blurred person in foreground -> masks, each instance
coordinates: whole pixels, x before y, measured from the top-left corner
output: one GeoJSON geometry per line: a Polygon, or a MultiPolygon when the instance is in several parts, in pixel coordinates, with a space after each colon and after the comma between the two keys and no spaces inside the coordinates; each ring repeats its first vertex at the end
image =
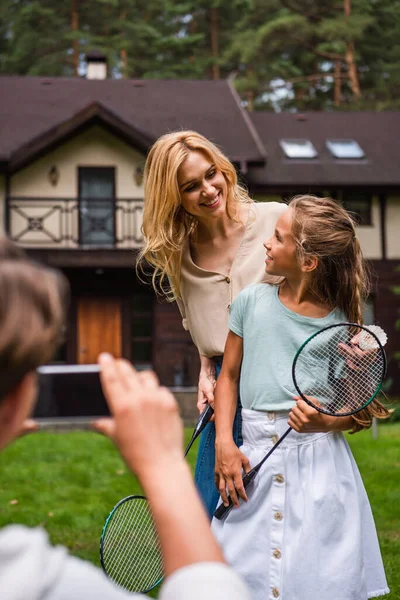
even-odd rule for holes
{"type": "MultiPolygon", "coordinates": [[[[221,552],[208,527],[208,520],[196,492],[189,469],[183,457],[183,428],[176,401],[166,388],[161,388],[152,372],[137,373],[127,361],[113,359],[110,355],[104,354],[99,357],[102,384],[113,418],[97,421],[96,428],[114,441],[129,468],[137,474],[150,503],[162,548],[166,578],[159,597],[164,600],[219,598],[221,588],[231,600],[245,600],[249,598],[245,586],[225,563],[221,552]],[[179,493],[169,482],[180,480],[179,493]]],[[[51,360],[61,340],[68,294],[68,285],[62,274],[27,260],[15,246],[5,239],[0,239],[0,451],[27,429],[25,424],[34,407],[37,393],[37,367],[51,360]]],[[[133,597],[110,582],[100,569],[87,562],[69,555],[66,548],[51,546],[43,528],[32,529],[19,525],[10,525],[0,531],[0,587],[2,600],[81,600],[89,598],[115,600],[133,597]]]]}

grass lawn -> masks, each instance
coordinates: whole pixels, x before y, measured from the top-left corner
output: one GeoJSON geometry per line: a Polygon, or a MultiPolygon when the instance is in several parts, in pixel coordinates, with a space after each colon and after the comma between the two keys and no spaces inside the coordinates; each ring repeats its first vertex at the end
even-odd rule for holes
{"type": "MultiPolygon", "coordinates": [[[[110,509],[124,496],[141,491],[136,480],[128,471],[110,442],[101,436],[89,432],[53,433],[41,432],[19,440],[0,455],[0,527],[10,523],[21,523],[31,526],[44,525],[53,543],[60,543],[68,546],[73,554],[99,564],[99,540],[103,523],[110,509]]],[[[393,600],[400,598],[400,423],[379,425],[379,438],[372,441],[371,432],[364,432],[348,438],[362,475],[373,509],[391,593],[387,598],[393,600]]],[[[188,461],[194,466],[196,451],[195,446],[189,454],[188,461]]],[[[192,431],[188,429],[186,433],[187,441],[192,431]]]]}

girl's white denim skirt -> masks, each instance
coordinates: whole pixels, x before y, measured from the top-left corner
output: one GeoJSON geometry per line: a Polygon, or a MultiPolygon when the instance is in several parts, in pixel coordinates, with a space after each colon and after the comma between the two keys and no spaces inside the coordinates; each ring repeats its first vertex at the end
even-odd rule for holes
{"type": "MultiPolygon", "coordinates": [[[[212,529],[223,550],[227,561],[242,577],[250,588],[253,600],[364,600],[390,593],[387,585],[371,508],[356,464],[344,436],[340,433],[320,433],[306,434],[292,431],[263,465],[259,473],[247,490],[248,502],[232,510],[224,521],[212,520],[212,529]]],[[[242,409],[244,443],[240,450],[249,458],[251,466],[255,466],[287,429],[288,412],[272,413],[242,409]]]]}

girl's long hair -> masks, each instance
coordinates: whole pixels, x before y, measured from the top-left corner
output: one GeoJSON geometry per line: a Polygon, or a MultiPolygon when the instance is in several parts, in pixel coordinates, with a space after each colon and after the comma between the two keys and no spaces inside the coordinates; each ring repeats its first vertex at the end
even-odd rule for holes
{"type": "Polygon", "coordinates": [[[310,195],[294,196],[289,205],[293,211],[292,232],[296,244],[298,257],[301,261],[308,256],[316,257],[318,261],[316,269],[311,272],[308,284],[309,291],[321,302],[328,305],[332,309],[337,306],[345,315],[348,321],[361,324],[363,319],[362,312],[363,305],[370,292],[370,277],[355,230],[355,223],[347,211],[335,201],[329,198],[318,198],[310,195]]]}
{"type": "Polygon", "coordinates": [[[180,290],[182,250],[189,237],[195,232],[198,224],[197,219],[186,212],[182,207],[178,183],[178,170],[192,151],[201,152],[223,175],[227,183],[227,213],[234,220],[238,220],[239,204],[251,202],[247,192],[238,182],[235,168],[227,157],[220,151],[218,147],[203,136],[193,131],[180,131],[167,134],[159,138],[150,151],[146,162],[144,174],[144,205],[142,231],[144,236],[145,244],[138,257],[137,266],[142,272],[146,272],[145,263],[153,266],[152,281],[155,291],[162,294],[171,301],[180,296],[180,290]]]}
{"type": "MultiPolygon", "coordinates": [[[[293,209],[292,232],[296,245],[298,258],[302,261],[308,256],[317,258],[317,266],[309,275],[307,288],[321,303],[326,304],[332,309],[337,306],[344,314],[349,322],[363,324],[363,306],[369,295],[371,288],[371,282],[369,270],[366,264],[356,232],[355,221],[343,207],[331,198],[320,198],[310,195],[300,195],[293,198],[288,205],[293,209]]],[[[367,408],[353,416],[355,422],[353,432],[371,425],[373,416],[386,419],[391,413],[378,401],[374,400],[367,408]]]]}

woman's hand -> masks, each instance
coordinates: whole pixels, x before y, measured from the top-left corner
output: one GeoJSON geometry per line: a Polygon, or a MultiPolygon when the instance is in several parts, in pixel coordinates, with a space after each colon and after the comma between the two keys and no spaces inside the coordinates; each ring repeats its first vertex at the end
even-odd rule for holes
{"type": "Polygon", "coordinates": [[[216,441],[216,454],[215,477],[215,482],[225,506],[229,505],[228,494],[229,494],[235,506],[239,506],[239,497],[247,502],[247,497],[243,483],[243,470],[246,474],[251,468],[249,460],[237,447],[232,438],[232,440],[223,443],[216,441]]]}
{"type": "MultiPolygon", "coordinates": [[[[292,409],[289,414],[288,424],[296,431],[300,433],[310,433],[336,431],[345,431],[351,429],[354,423],[352,417],[337,417],[324,414],[309,405],[300,397],[295,397],[296,404],[292,409]]],[[[319,402],[314,398],[310,398],[315,405],[319,402]]]]}
{"type": "Polygon", "coordinates": [[[215,375],[209,374],[204,374],[200,373],[198,385],[198,396],[197,407],[200,414],[202,413],[205,408],[207,403],[210,404],[214,409],[214,393],[216,382],[215,375]]]}
{"type": "MultiPolygon", "coordinates": [[[[214,391],[216,384],[216,369],[214,359],[201,355],[200,356],[200,362],[201,366],[200,370],[198,386],[198,394],[197,407],[200,415],[203,411],[207,403],[211,405],[214,409],[214,391]]],[[[211,420],[215,420],[213,416],[211,420]]]]}

